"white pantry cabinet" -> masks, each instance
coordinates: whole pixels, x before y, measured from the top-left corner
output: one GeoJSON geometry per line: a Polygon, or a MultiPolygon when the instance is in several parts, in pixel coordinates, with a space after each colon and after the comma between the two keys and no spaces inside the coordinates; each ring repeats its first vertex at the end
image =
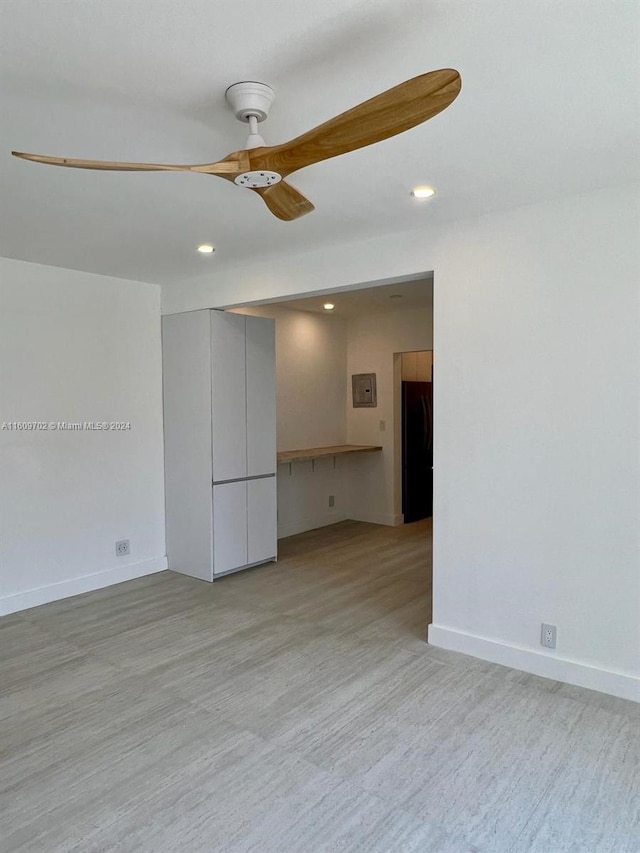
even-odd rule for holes
{"type": "Polygon", "coordinates": [[[163,365],[167,547],[169,569],[206,579],[277,558],[275,395],[275,324],[273,320],[207,309],[163,317],[163,365]]]}
{"type": "Polygon", "coordinates": [[[247,543],[248,551],[248,563],[253,564],[268,560],[277,552],[277,493],[275,477],[261,477],[247,481],[247,491],[248,535],[247,543]]]}
{"type": "Polygon", "coordinates": [[[212,432],[212,463],[213,481],[218,482],[247,477],[247,412],[246,389],[246,343],[245,316],[226,312],[210,311],[211,333],[211,410],[212,432]]]}
{"type": "Polygon", "coordinates": [[[276,471],[276,432],[275,353],[275,321],[266,318],[246,316],[246,375],[247,391],[246,395],[247,411],[247,470],[250,477],[270,474],[276,471]]]}
{"type": "Polygon", "coordinates": [[[248,564],[248,525],[247,480],[242,480],[213,486],[213,515],[214,533],[213,546],[214,574],[220,574],[235,570],[248,564]]]}

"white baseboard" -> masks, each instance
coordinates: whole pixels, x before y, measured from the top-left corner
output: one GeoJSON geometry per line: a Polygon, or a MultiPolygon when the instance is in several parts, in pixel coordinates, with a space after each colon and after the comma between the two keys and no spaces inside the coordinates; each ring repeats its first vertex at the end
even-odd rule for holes
{"type": "Polygon", "coordinates": [[[387,526],[398,526],[404,524],[404,516],[401,514],[375,513],[367,513],[357,512],[350,514],[349,518],[353,520],[376,524],[387,526]]]}
{"type": "Polygon", "coordinates": [[[300,519],[296,519],[291,521],[278,522],[278,539],[281,539],[311,530],[334,524],[346,520],[350,517],[334,511],[325,513],[317,516],[300,519]]]}
{"type": "Polygon", "coordinates": [[[43,604],[99,589],[147,575],[162,571],[167,569],[167,560],[166,556],[123,566],[34,589],[29,590],[0,598],[0,616],[20,611],[43,604]]]}
{"type": "Polygon", "coordinates": [[[428,641],[431,645],[458,652],[547,678],[612,695],[640,703],[640,678],[620,672],[603,669],[551,654],[508,644],[431,623],[428,629],[428,641]]]}

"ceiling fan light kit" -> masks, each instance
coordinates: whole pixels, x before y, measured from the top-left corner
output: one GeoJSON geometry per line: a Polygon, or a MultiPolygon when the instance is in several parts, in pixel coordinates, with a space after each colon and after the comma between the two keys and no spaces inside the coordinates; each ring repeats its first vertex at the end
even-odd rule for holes
{"type": "Polygon", "coordinates": [[[396,86],[331,119],[288,142],[267,147],[258,131],[258,124],[266,119],[275,96],[274,90],[263,82],[247,81],[234,84],[226,90],[225,97],[238,119],[250,126],[246,148],[232,153],[220,161],[199,165],[182,165],[114,162],[54,157],[13,151],[13,156],[45,164],[84,169],[121,171],[182,171],[214,175],[256,192],[275,216],[284,221],[294,220],[312,211],[314,205],[285,180],[294,171],[384,140],[426,121],[444,110],[455,100],[461,89],[461,77],[455,69],[442,69],[420,75],[396,86]]]}

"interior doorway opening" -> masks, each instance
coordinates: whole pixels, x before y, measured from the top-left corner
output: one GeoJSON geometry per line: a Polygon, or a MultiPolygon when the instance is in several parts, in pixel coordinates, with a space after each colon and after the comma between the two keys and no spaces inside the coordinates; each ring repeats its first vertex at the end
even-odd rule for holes
{"type": "Polygon", "coordinates": [[[403,433],[410,435],[414,418],[408,410],[404,422],[402,403],[411,404],[411,392],[403,389],[403,382],[420,387],[418,376],[431,371],[433,347],[433,275],[331,291],[226,309],[276,320],[278,549],[280,571],[288,560],[305,561],[318,580],[319,590],[336,596],[330,578],[361,591],[365,618],[393,620],[393,629],[425,640],[431,609],[431,504],[417,513],[403,498],[403,453],[405,461],[404,487],[410,487],[417,456],[407,445],[403,451],[403,433]],[[358,405],[355,380],[361,380],[359,389],[366,404],[358,405]],[[368,600],[377,605],[369,611],[364,602],[368,600]]]}
{"type": "MultiPolygon", "coordinates": [[[[280,539],[348,519],[396,527],[404,523],[402,463],[402,384],[429,374],[433,348],[433,275],[425,274],[422,278],[328,292],[317,296],[293,297],[274,302],[234,307],[228,310],[274,318],[276,330],[278,489],[278,534],[280,539]],[[329,448],[347,449],[348,454],[329,452],[329,448]]],[[[413,454],[408,461],[413,471],[416,462],[413,454]]],[[[416,480],[416,474],[405,476],[405,482],[416,480]]]]}

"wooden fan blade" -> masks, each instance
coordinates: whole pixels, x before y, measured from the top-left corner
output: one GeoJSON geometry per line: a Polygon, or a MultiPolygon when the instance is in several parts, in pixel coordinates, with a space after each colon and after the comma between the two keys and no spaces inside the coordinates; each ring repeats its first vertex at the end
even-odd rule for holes
{"type": "Polygon", "coordinates": [[[396,86],[331,119],[308,132],[282,145],[257,148],[250,151],[251,168],[275,171],[284,176],[304,167],[378,142],[409,129],[431,118],[449,106],[461,91],[461,77],[455,69],[442,69],[421,75],[396,86]]]}
{"type": "Polygon", "coordinates": [[[26,160],[45,164],[75,168],[98,170],[119,171],[189,171],[218,175],[235,174],[242,166],[237,161],[231,160],[216,163],[199,165],[182,165],[135,163],[64,158],[13,151],[13,156],[26,160]]]}
{"type": "Polygon", "coordinates": [[[268,187],[251,189],[262,197],[269,210],[278,218],[285,221],[291,221],[301,217],[314,210],[314,205],[292,185],[283,180],[283,181],[268,187]]]}

